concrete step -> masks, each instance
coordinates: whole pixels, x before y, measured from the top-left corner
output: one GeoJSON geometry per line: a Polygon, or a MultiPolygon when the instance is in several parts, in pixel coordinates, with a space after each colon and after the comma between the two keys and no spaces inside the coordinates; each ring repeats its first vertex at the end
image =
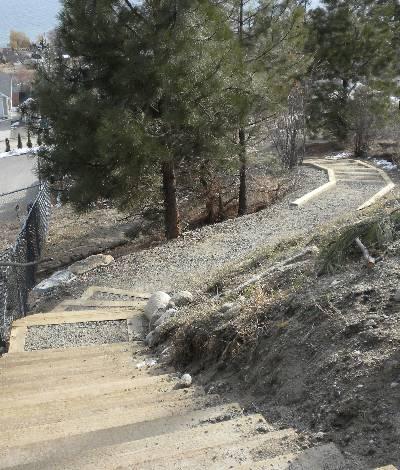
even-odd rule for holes
{"type": "Polygon", "coordinates": [[[241,465],[236,468],[239,470],[319,470],[323,469],[328,470],[345,470],[345,459],[337,447],[333,444],[327,444],[321,446],[312,448],[297,452],[278,456],[257,461],[250,464],[241,465]]]}
{"type": "Polygon", "coordinates": [[[99,321],[122,320],[132,319],[136,318],[141,325],[144,320],[144,317],[141,310],[127,309],[113,309],[107,308],[103,310],[102,309],[70,311],[54,311],[47,313],[39,313],[27,316],[13,322],[13,327],[26,326],[39,326],[57,324],[61,324],[87,322],[99,321]]]}
{"type": "Polygon", "coordinates": [[[146,415],[147,419],[152,419],[153,413],[160,413],[159,409],[172,409],[176,410],[183,409],[196,409],[221,403],[221,399],[215,395],[206,395],[202,389],[193,388],[175,390],[154,394],[133,392],[129,390],[119,390],[94,396],[73,398],[31,405],[20,406],[17,402],[13,407],[1,410],[0,423],[3,430],[24,426],[28,427],[43,424],[48,424],[77,417],[82,417],[108,410],[134,406],[138,410],[147,408],[146,415]]]}
{"type": "Polygon", "coordinates": [[[75,311],[79,307],[82,309],[92,308],[101,310],[102,309],[118,309],[122,311],[127,309],[131,310],[142,311],[148,300],[134,300],[130,301],[112,300],[97,300],[88,298],[90,299],[74,299],[66,300],[57,305],[54,311],[62,312],[69,311],[75,311]]]}
{"type": "MultiPolygon", "coordinates": [[[[28,445],[31,452],[31,460],[35,459],[38,453],[43,455],[43,450],[47,447],[47,455],[50,449],[71,449],[71,456],[76,453],[76,442],[80,443],[80,452],[82,452],[82,443],[87,442],[84,450],[88,451],[106,445],[108,446],[173,432],[188,430],[205,422],[221,421],[241,415],[241,407],[237,404],[227,404],[199,409],[191,409],[175,402],[174,406],[168,407],[157,407],[153,410],[151,407],[123,406],[119,409],[104,410],[82,417],[53,423],[7,430],[0,433],[0,462],[12,452],[14,458],[9,460],[15,464],[22,449],[28,445]]],[[[24,454],[26,459],[26,448],[24,454]]]]}
{"type": "Polygon", "coordinates": [[[166,374],[144,374],[136,373],[130,358],[126,363],[113,361],[108,363],[104,362],[103,367],[99,367],[94,370],[81,370],[80,373],[70,373],[71,367],[59,369],[53,374],[48,375],[35,377],[33,369],[32,371],[33,375],[25,376],[19,376],[19,380],[14,377],[7,381],[7,374],[1,374],[0,377],[2,384],[1,389],[3,394],[14,394],[21,395],[26,391],[32,394],[39,393],[44,390],[53,390],[74,388],[77,385],[88,385],[111,380],[127,378],[136,378],[140,379],[145,378],[159,377],[166,374]]]}
{"type": "MultiPolygon", "coordinates": [[[[260,454],[264,454],[275,457],[298,449],[297,440],[297,435],[293,433],[288,434],[286,429],[282,431],[272,431],[263,435],[251,436],[245,436],[239,440],[221,444],[223,445],[202,447],[173,455],[169,458],[152,460],[148,459],[140,463],[140,468],[150,468],[154,470],[160,470],[176,468],[180,470],[186,469],[219,470],[235,469],[246,463],[251,470],[255,464],[254,459],[260,454]]],[[[133,466],[124,463],[119,469],[131,469],[133,466]]]]}
{"type": "Polygon", "coordinates": [[[346,178],[342,177],[344,178],[337,178],[337,183],[355,183],[370,184],[379,185],[381,184],[383,188],[384,186],[384,181],[381,179],[362,179],[346,178]]]}
{"type": "Polygon", "coordinates": [[[92,373],[117,369],[126,370],[126,375],[135,376],[150,376],[173,372],[173,368],[155,364],[150,367],[146,366],[142,366],[143,362],[143,358],[139,356],[133,356],[129,353],[122,353],[119,355],[113,355],[97,356],[87,361],[74,359],[69,360],[67,359],[46,363],[40,362],[29,365],[22,365],[5,368],[0,369],[0,383],[7,385],[12,384],[17,387],[21,383],[31,383],[40,382],[49,386],[54,380],[69,380],[70,377],[86,375],[92,373]]]}
{"type": "Polygon", "coordinates": [[[133,290],[122,289],[118,288],[114,288],[106,286],[92,286],[85,290],[81,297],[82,300],[96,299],[97,300],[104,300],[99,296],[103,295],[117,297],[113,300],[125,300],[128,296],[129,300],[135,299],[139,299],[148,300],[152,294],[133,290]]]}
{"type": "Polygon", "coordinates": [[[0,368],[4,368],[13,367],[19,365],[29,365],[34,363],[43,362],[65,360],[75,359],[85,361],[97,356],[112,355],[128,352],[132,352],[133,353],[144,348],[139,345],[127,342],[126,342],[107,344],[75,347],[52,349],[18,352],[19,353],[9,353],[0,358],[0,368]]]}
{"type": "Polygon", "coordinates": [[[374,470],[399,470],[398,467],[396,467],[392,465],[388,465],[386,466],[377,468],[374,470]]]}
{"type": "MultiPolygon", "coordinates": [[[[106,446],[77,455],[72,459],[62,459],[49,462],[40,461],[38,466],[33,465],[29,468],[51,469],[49,468],[78,469],[147,468],[162,468],[166,469],[187,468],[209,468],[210,463],[216,460],[214,456],[222,453],[224,447],[228,448],[228,454],[239,447],[244,447],[243,451],[238,452],[238,458],[233,457],[231,461],[239,462],[244,453],[246,458],[250,458],[249,448],[254,449],[257,445],[269,443],[271,447],[283,441],[293,440],[296,435],[293,430],[276,431],[262,434],[256,432],[256,428],[261,424],[265,423],[261,415],[252,415],[215,423],[208,423],[174,432],[132,441],[117,445],[106,446]]],[[[277,452],[281,451],[282,446],[278,446],[277,452]]],[[[225,459],[229,456],[225,455],[225,459]]]]}
{"type": "Polygon", "coordinates": [[[369,170],[368,168],[362,169],[363,168],[361,168],[355,169],[335,169],[335,174],[339,176],[343,175],[356,176],[376,176],[380,178],[381,178],[381,176],[377,171],[373,170],[369,170]]]}
{"type": "Polygon", "coordinates": [[[136,377],[127,377],[103,378],[95,382],[92,381],[86,384],[79,383],[79,381],[66,387],[62,384],[58,387],[49,390],[44,388],[36,393],[32,393],[28,390],[19,391],[15,390],[10,394],[4,394],[0,395],[0,411],[14,406],[17,401],[20,406],[32,405],[82,397],[91,397],[120,390],[128,390],[142,396],[150,393],[154,395],[154,399],[158,395],[171,390],[176,386],[177,380],[169,375],[162,375],[161,376],[134,378],[136,377]]]}

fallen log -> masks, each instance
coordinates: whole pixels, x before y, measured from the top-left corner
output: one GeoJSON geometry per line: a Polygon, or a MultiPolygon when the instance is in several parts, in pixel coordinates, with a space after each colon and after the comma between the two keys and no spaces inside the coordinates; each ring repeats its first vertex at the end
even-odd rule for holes
{"type": "Polygon", "coordinates": [[[251,278],[237,287],[226,292],[221,294],[221,296],[227,296],[236,294],[240,294],[246,288],[255,284],[260,281],[264,278],[273,273],[285,267],[293,264],[300,261],[303,261],[304,258],[311,254],[316,254],[320,250],[315,246],[310,246],[304,250],[276,264],[269,268],[265,271],[251,278]]]}
{"type": "Polygon", "coordinates": [[[360,239],[357,237],[355,240],[355,242],[360,249],[362,253],[364,258],[366,259],[368,267],[370,267],[370,268],[375,266],[376,262],[375,258],[374,258],[370,255],[368,250],[366,246],[362,243],[360,239]]]}

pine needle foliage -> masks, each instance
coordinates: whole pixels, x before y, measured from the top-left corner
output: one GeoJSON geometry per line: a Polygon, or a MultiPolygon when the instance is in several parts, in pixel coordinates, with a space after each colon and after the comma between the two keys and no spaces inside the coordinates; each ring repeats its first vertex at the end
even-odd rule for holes
{"type": "Polygon", "coordinates": [[[350,260],[359,259],[361,255],[359,249],[354,242],[357,237],[367,246],[371,253],[380,253],[384,252],[390,243],[400,238],[400,210],[395,210],[390,212],[385,212],[381,211],[377,214],[359,222],[341,228],[334,232],[322,242],[319,260],[319,273],[331,273],[341,268],[350,260]]]}
{"type": "MultiPolygon", "coordinates": [[[[163,175],[164,182],[174,179],[174,166],[192,159],[228,159],[227,137],[231,131],[232,114],[237,111],[231,95],[234,81],[235,43],[229,27],[219,8],[204,0],[147,0],[137,4],[131,1],[103,0],[84,2],[77,0],[65,0],[56,44],[46,50],[46,59],[40,70],[36,88],[41,113],[49,124],[50,130],[44,138],[43,175],[64,181],[66,196],[81,210],[89,208],[100,198],[112,199],[120,208],[126,209],[144,200],[148,202],[159,199],[161,174],[167,168],[170,175],[163,175]]],[[[175,192],[172,186],[169,197],[175,198],[175,192]]]]}

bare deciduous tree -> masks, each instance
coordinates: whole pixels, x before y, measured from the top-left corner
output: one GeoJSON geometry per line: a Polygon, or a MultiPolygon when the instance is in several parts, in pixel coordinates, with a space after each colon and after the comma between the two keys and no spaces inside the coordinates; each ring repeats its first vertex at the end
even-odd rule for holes
{"type": "Polygon", "coordinates": [[[273,143],[276,149],[284,167],[291,169],[300,164],[303,160],[305,152],[305,132],[306,128],[305,117],[305,93],[304,88],[299,82],[292,89],[288,97],[286,110],[282,112],[274,123],[271,134],[273,143]]]}
{"type": "Polygon", "coordinates": [[[362,158],[366,158],[371,145],[383,130],[389,116],[389,110],[390,104],[386,97],[380,93],[370,89],[366,85],[356,89],[347,106],[346,118],[348,128],[352,133],[353,137],[354,153],[355,157],[362,158]]]}

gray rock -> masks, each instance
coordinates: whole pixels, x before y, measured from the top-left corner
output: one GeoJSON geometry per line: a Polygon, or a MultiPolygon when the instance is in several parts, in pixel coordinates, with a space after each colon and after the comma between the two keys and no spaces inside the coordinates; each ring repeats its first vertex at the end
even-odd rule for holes
{"type": "Polygon", "coordinates": [[[169,303],[171,299],[169,295],[164,292],[158,291],[151,295],[144,309],[144,314],[149,321],[151,321],[154,314],[160,314],[161,317],[160,311],[165,310],[169,303]]]}
{"type": "Polygon", "coordinates": [[[191,386],[192,384],[192,379],[191,375],[186,373],[181,378],[178,385],[181,388],[187,388],[191,386]]]}
{"type": "Polygon", "coordinates": [[[400,384],[397,382],[392,382],[391,384],[391,388],[397,388],[400,384]]]}
{"type": "Polygon", "coordinates": [[[237,304],[233,304],[233,306],[227,310],[223,311],[225,312],[220,312],[220,316],[225,320],[229,320],[235,317],[239,314],[241,310],[241,306],[237,304]]]}
{"type": "Polygon", "coordinates": [[[231,302],[223,304],[219,310],[221,313],[225,313],[226,312],[235,306],[235,303],[231,302]]]}
{"type": "Polygon", "coordinates": [[[34,287],[33,291],[39,294],[44,293],[61,286],[66,285],[73,281],[77,277],[73,273],[68,270],[62,270],[58,271],[48,278],[44,280],[38,284],[34,287]]]}
{"type": "Polygon", "coordinates": [[[182,306],[189,304],[193,302],[193,294],[188,291],[181,291],[176,293],[172,296],[171,300],[177,307],[182,306]]]}
{"type": "Polygon", "coordinates": [[[93,270],[99,267],[106,266],[114,262],[114,258],[110,255],[99,254],[97,255],[93,255],[81,260],[74,263],[68,268],[70,272],[76,275],[81,275],[93,270]]]}
{"type": "Polygon", "coordinates": [[[145,343],[151,348],[155,347],[160,341],[160,337],[161,329],[160,327],[157,327],[153,330],[146,336],[145,343]]]}
{"type": "Polygon", "coordinates": [[[176,316],[178,312],[176,309],[168,309],[160,316],[154,324],[155,327],[161,326],[162,325],[172,318],[176,316]]]}

